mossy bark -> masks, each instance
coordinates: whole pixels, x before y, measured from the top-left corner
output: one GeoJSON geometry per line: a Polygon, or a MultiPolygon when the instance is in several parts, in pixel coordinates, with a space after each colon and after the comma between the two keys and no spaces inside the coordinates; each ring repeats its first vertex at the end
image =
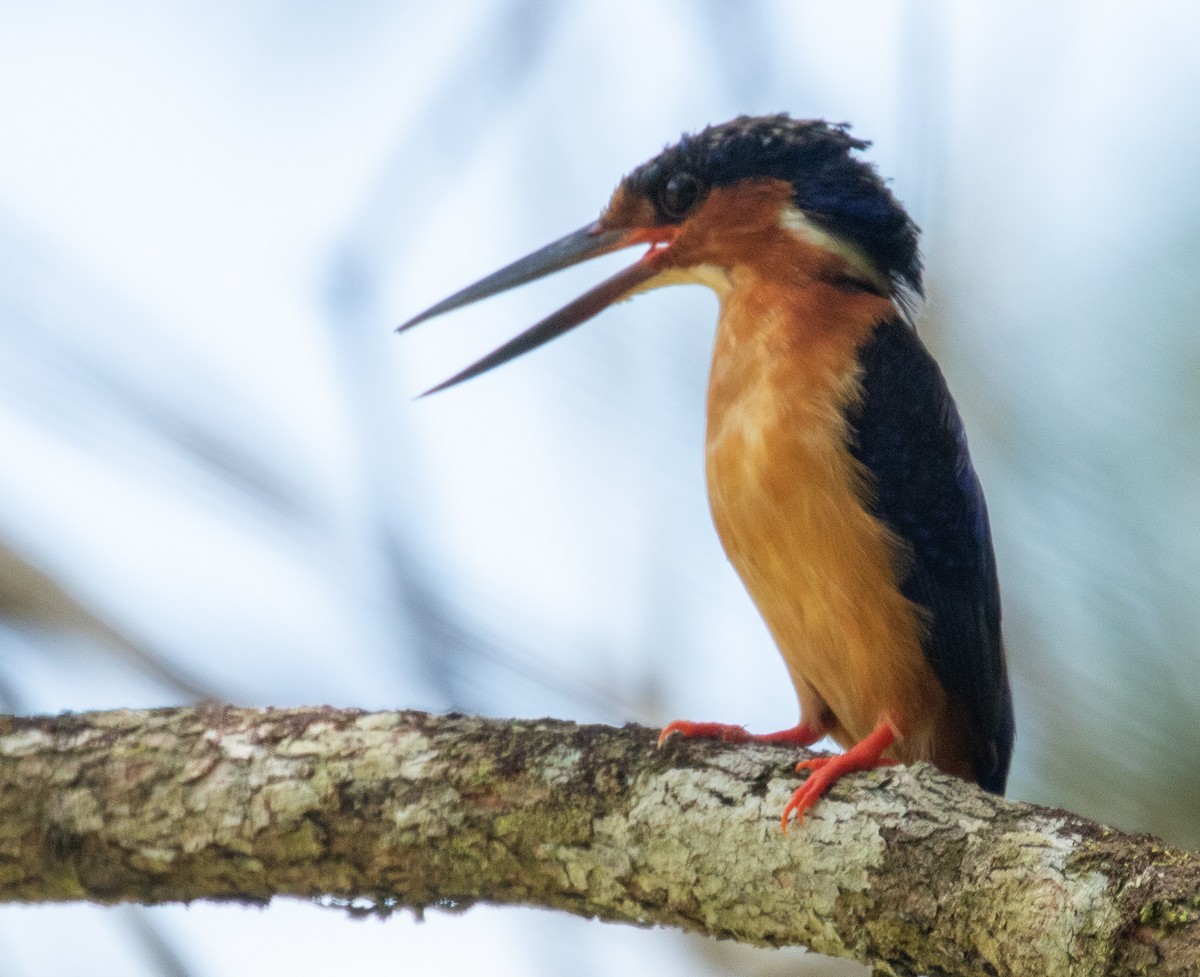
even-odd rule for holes
{"type": "Polygon", "coordinates": [[[923,766],[887,769],[844,779],[800,824],[781,834],[778,816],[796,782],[794,749],[674,741],[657,751],[652,730],[454,716],[319,709],[262,710],[204,707],[0,719],[0,901],[172,902],[205,899],[264,901],[276,895],[320,898],[357,911],[465,907],[477,902],[530,904],[635,924],[663,924],[760,945],[801,944],[820,952],[848,956],[903,974],[1017,975],[1200,974],[1200,859],[1149,838],[1124,835],[1063,812],[1004,802],[923,766]]]}

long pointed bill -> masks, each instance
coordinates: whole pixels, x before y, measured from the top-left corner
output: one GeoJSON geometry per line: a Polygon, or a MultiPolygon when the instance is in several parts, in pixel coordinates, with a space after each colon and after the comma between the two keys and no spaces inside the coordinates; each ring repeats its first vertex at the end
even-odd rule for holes
{"type": "MultiPolygon", "coordinates": [[[[656,243],[644,232],[620,230],[606,231],[593,223],[507,266],[440,302],[398,327],[397,332],[402,332],[426,320],[494,295],[595,257],[640,243],[656,243]]],[[[638,262],[611,277],[455,376],[425,392],[424,396],[443,390],[488,371],[551,340],[588,320],[629,293],[660,270],[657,262],[650,260],[653,250],[638,262]]]]}
{"type": "Polygon", "coordinates": [[[603,231],[596,221],[506,266],[443,300],[396,328],[396,333],[402,332],[424,321],[503,292],[592,258],[617,250],[628,245],[626,231],[603,231]]]}
{"type": "Polygon", "coordinates": [[[658,268],[646,261],[640,261],[611,277],[451,378],[425,392],[422,397],[441,391],[486,372],[542,345],[590,319],[629,293],[637,286],[657,273],[658,268]]]}

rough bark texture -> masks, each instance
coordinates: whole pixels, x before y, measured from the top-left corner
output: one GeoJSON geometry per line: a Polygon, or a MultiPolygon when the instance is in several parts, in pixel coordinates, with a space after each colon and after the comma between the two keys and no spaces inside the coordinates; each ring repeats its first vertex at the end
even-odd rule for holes
{"type": "Polygon", "coordinates": [[[800,944],[908,974],[1008,975],[1200,974],[1200,858],[1147,837],[1129,836],[1065,813],[997,800],[921,764],[849,777],[784,836],[778,816],[795,784],[796,749],[674,741],[657,751],[652,730],[454,716],[320,709],[177,708],[0,720],[0,901],[172,902],[199,899],[266,900],[276,895],[318,897],[361,910],[464,908],[479,901],[538,905],[616,921],[666,925],[762,945],[800,944]]]}

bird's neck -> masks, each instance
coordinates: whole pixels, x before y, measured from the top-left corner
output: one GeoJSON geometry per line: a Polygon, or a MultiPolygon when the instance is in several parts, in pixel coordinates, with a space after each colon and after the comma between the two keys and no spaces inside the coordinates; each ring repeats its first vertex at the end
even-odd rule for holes
{"type": "Polygon", "coordinates": [[[745,441],[752,449],[768,428],[781,423],[817,446],[822,438],[830,439],[829,448],[845,446],[845,409],[860,395],[858,351],[878,322],[897,314],[891,301],[868,292],[843,289],[821,280],[781,285],[757,277],[752,271],[737,269],[729,273],[727,287],[720,292],[721,306],[708,392],[707,417],[709,451],[729,440],[745,441]]]}

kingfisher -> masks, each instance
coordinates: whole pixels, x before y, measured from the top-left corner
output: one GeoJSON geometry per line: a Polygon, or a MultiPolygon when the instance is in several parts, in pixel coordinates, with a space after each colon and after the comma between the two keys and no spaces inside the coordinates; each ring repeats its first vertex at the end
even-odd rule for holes
{"type": "Polygon", "coordinates": [[[637,245],[648,246],[636,261],[428,393],[446,389],[546,343],[628,296],[665,285],[696,282],[714,290],[720,305],[706,403],[705,467],[709,503],[719,539],[778,647],[797,695],[801,719],[790,729],[760,735],[727,723],[676,721],[663,728],[660,744],[671,735],[809,746],[829,735],[845,752],[803,760],[796,769],[810,771],[781,812],[783,830],[794,813],[799,821],[840,776],[886,764],[924,761],[999,795],[1005,791],[1015,725],[1002,638],[998,580],[984,495],[970,459],[963,425],[941,370],[914,330],[915,307],[923,295],[919,229],[861,152],[871,144],[851,135],[849,125],[775,115],[738,118],[684,137],[623,177],[598,219],[443,300],[400,326],[400,330],[596,256],[637,245]]]}

